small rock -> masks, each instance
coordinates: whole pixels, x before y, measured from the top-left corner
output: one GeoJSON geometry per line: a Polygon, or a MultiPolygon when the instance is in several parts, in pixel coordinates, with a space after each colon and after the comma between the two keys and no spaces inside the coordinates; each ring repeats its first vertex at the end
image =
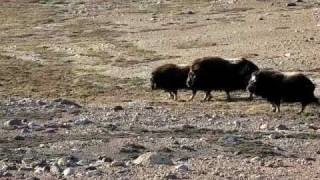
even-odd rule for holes
{"type": "Polygon", "coordinates": [[[98,159],[99,160],[103,162],[111,162],[114,160],[112,158],[105,156],[99,156],[98,159]]]}
{"type": "Polygon", "coordinates": [[[14,140],[20,140],[18,141],[23,140],[24,140],[26,139],[22,136],[18,135],[14,137],[14,140]]]}
{"type": "Polygon", "coordinates": [[[284,130],[288,130],[287,126],[286,126],[282,124],[279,125],[274,128],[278,131],[284,130]]]}
{"type": "Polygon", "coordinates": [[[88,160],[81,160],[75,163],[80,166],[84,166],[90,164],[88,160]]]}
{"type": "Polygon", "coordinates": [[[59,158],[57,162],[57,164],[59,167],[66,166],[67,166],[67,160],[64,156],[63,158],[59,158]]]}
{"type": "Polygon", "coordinates": [[[292,6],[296,6],[297,4],[293,2],[289,2],[291,3],[287,3],[288,8],[289,7],[292,6]]]}
{"type": "Polygon", "coordinates": [[[84,119],[80,119],[76,120],[74,124],[77,125],[87,125],[92,123],[94,123],[86,118],[82,118],[84,119]]]}
{"type": "Polygon", "coordinates": [[[74,174],[74,169],[70,168],[66,168],[63,172],[63,176],[68,177],[66,176],[70,176],[74,174]]]}
{"type": "Polygon", "coordinates": [[[241,143],[240,137],[236,136],[229,135],[225,135],[225,136],[219,139],[219,141],[226,145],[237,145],[241,143]]]}
{"type": "Polygon", "coordinates": [[[178,179],[178,176],[174,173],[171,172],[166,174],[163,176],[163,179],[178,179]]]}
{"type": "Polygon", "coordinates": [[[196,13],[192,12],[194,11],[189,10],[188,12],[187,10],[187,14],[191,15],[196,13]]]}
{"type": "Polygon", "coordinates": [[[30,129],[38,131],[39,130],[43,130],[43,127],[40,125],[34,122],[29,122],[28,124],[28,128],[30,128],[30,129]]]}
{"type": "Polygon", "coordinates": [[[125,167],[126,166],[125,162],[121,161],[113,161],[110,165],[110,167],[125,167]]]}
{"type": "Polygon", "coordinates": [[[50,173],[53,175],[59,175],[61,173],[61,169],[56,165],[52,165],[51,167],[50,165],[50,173]]]}
{"type": "Polygon", "coordinates": [[[259,126],[261,127],[258,127],[262,130],[264,130],[268,129],[268,124],[266,123],[259,126]]]}
{"type": "Polygon", "coordinates": [[[181,171],[189,171],[190,170],[189,166],[185,164],[180,164],[182,165],[177,165],[175,168],[176,170],[181,171]]]}
{"type": "Polygon", "coordinates": [[[0,178],[3,177],[12,177],[13,176],[10,172],[6,171],[4,172],[0,172],[0,178]]]}
{"type": "Polygon", "coordinates": [[[233,122],[233,123],[235,127],[236,128],[240,128],[241,126],[241,125],[240,121],[237,120],[233,122]]]}
{"type": "Polygon", "coordinates": [[[54,102],[58,102],[62,105],[64,105],[73,106],[77,108],[81,108],[82,106],[77,103],[74,102],[70,100],[59,98],[53,101],[54,102]]]}
{"type": "Polygon", "coordinates": [[[272,139],[278,139],[282,137],[282,135],[278,133],[273,133],[269,135],[269,138],[272,139]]]}
{"type": "Polygon", "coordinates": [[[285,57],[291,57],[291,53],[287,53],[286,52],[285,57]]]}
{"type": "Polygon", "coordinates": [[[120,152],[125,153],[137,153],[143,150],[145,150],[145,147],[141,145],[132,143],[130,144],[128,144],[122,147],[121,146],[120,152]]]}
{"type": "Polygon", "coordinates": [[[135,164],[150,165],[160,164],[167,165],[173,165],[173,164],[172,160],[165,156],[159,153],[155,152],[148,152],[146,153],[141,155],[136,159],[132,162],[135,164]]]}
{"type": "Polygon", "coordinates": [[[256,163],[261,161],[261,158],[257,156],[251,159],[250,160],[251,163],[256,163]]]}
{"type": "Polygon", "coordinates": [[[45,146],[45,144],[40,144],[39,146],[40,148],[44,148],[45,146]]]}
{"type": "Polygon", "coordinates": [[[38,166],[36,166],[34,172],[36,174],[42,174],[46,172],[48,170],[47,166],[42,166],[44,167],[38,166]]]}
{"type": "Polygon", "coordinates": [[[125,109],[121,106],[120,105],[116,106],[112,109],[117,112],[118,111],[124,110],[125,109]]]}
{"type": "Polygon", "coordinates": [[[46,128],[44,132],[47,133],[56,133],[57,129],[55,128],[47,128],[47,130],[46,128]]]}
{"type": "Polygon", "coordinates": [[[22,124],[21,120],[13,119],[15,120],[9,120],[4,123],[4,127],[8,129],[15,129],[22,125],[22,124]]]}
{"type": "Polygon", "coordinates": [[[86,174],[86,176],[90,177],[97,176],[101,176],[102,174],[102,172],[98,170],[90,170],[92,171],[87,171],[86,174]]]}

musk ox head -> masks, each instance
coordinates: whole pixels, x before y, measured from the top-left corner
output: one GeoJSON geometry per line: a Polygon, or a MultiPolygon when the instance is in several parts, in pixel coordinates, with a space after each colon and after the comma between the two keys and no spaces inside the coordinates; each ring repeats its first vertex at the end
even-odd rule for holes
{"type": "Polygon", "coordinates": [[[247,80],[248,82],[251,77],[252,73],[258,71],[259,69],[254,63],[244,58],[241,59],[241,60],[236,63],[236,64],[238,68],[238,70],[237,70],[240,76],[245,78],[246,82],[247,80]]]}
{"type": "Polygon", "coordinates": [[[189,88],[194,86],[196,79],[200,74],[201,76],[200,66],[198,64],[194,64],[196,65],[191,66],[189,71],[186,83],[187,87],[189,87],[189,88]]]}
{"type": "Polygon", "coordinates": [[[258,82],[258,76],[256,76],[260,73],[257,71],[255,73],[254,71],[251,75],[251,77],[248,83],[247,90],[251,93],[255,93],[257,88],[258,82]]]}

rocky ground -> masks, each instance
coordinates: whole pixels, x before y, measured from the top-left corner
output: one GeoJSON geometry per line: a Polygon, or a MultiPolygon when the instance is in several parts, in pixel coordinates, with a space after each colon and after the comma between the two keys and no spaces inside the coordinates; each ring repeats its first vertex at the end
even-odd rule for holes
{"type": "MultiPolygon", "coordinates": [[[[319,3],[315,0],[292,1],[272,0],[197,0],[125,0],[121,1],[85,0],[5,0],[0,5],[0,129],[0,179],[181,179],[320,179],[320,134],[319,107],[315,105],[308,106],[304,114],[298,115],[300,106],[296,104],[283,104],[281,113],[272,113],[267,102],[259,98],[249,101],[245,92],[232,92],[233,101],[227,103],[224,92],[214,92],[212,102],[200,102],[202,94],[197,95],[193,102],[184,102],[191,93],[183,90],[179,95],[180,101],[167,100],[167,93],[159,91],[151,92],[148,81],[152,68],[167,62],[187,64],[197,57],[217,55],[228,58],[246,57],[262,68],[270,68],[288,72],[304,72],[320,87],[320,66],[319,3]]],[[[320,97],[320,88],[316,88],[316,94],[320,97]]]]}

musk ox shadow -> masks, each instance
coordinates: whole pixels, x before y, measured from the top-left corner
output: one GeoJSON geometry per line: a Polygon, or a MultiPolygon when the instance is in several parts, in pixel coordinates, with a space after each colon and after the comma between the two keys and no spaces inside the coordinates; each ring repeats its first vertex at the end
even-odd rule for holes
{"type": "Polygon", "coordinates": [[[271,103],[273,112],[280,112],[280,106],[281,102],[286,102],[290,103],[299,102],[301,103],[301,109],[298,114],[302,113],[307,105],[311,103],[315,103],[319,104],[319,100],[314,95],[315,86],[311,80],[301,73],[289,75],[280,72],[269,70],[259,70],[261,71],[254,72],[250,80],[247,88],[249,92],[266,99],[267,101],[271,103]]]}
{"type": "MultiPolygon", "coordinates": [[[[189,100],[190,102],[195,97],[196,93],[200,90],[206,93],[203,101],[208,101],[212,99],[211,91],[216,90],[221,91],[225,91],[228,101],[231,101],[230,92],[238,90],[245,90],[247,86],[252,73],[260,69],[255,64],[248,60],[243,58],[240,60],[233,62],[227,60],[220,57],[205,57],[194,60],[190,68],[187,80],[187,85],[192,91],[192,95],[189,100]]],[[[252,94],[250,94],[250,99],[252,99],[252,94]]]]}

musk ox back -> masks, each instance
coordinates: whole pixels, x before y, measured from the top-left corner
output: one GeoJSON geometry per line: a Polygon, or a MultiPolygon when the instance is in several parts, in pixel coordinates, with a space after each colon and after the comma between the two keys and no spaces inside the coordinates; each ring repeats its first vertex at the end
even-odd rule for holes
{"type": "Polygon", "coordinates": [[[166,90],[164,91],[169,92],[170,98],[177,100],[177,93],[179,89],[187,89],[186,82],[188,75],[189,70],[189,66],[184,65],[166,64],[161,66],[160,66],[153,70],[151,75],[152,75],[151,79],[150,80],[151,82],[151,86],[152,90],[159,89],[166,90]]]}
{"type": "Polygon", "coordinates": [[[280,111],[280,105],[281,101],[284,102],[300,102],[302,106],[300,113],[302,113],[307,105],[314,102],[318,103],[318,99],[314,95],[315,86],[309,78],[302,74],[287,75],[280,72],[275,71],[261,70],[253,73],[247,88],[249,92],[253,93],[266,99],[272,104],[273,108],[273,112],[280,111]]]}
{"type": "MultiPolygon", "coordinates": [[[[209,100],[212,98],[211,93],[212,90],[221,90],[225,91],[227,95],[227,99],[230,100],[230,96],[229,92],[237,90],[245,90],[247,86],[252,73],[260,69],[252,62],[243,58],[235,62],[232,62],[219,57],[205,57],[194,60],[190,68],[187,81],[187,86],[193,89],[193,94],[190,100],[192,100],[198,89],[206,92],[205,100],[209,100]]],[[[251,94],[249,98],[252,98],[251,94]]]]}

